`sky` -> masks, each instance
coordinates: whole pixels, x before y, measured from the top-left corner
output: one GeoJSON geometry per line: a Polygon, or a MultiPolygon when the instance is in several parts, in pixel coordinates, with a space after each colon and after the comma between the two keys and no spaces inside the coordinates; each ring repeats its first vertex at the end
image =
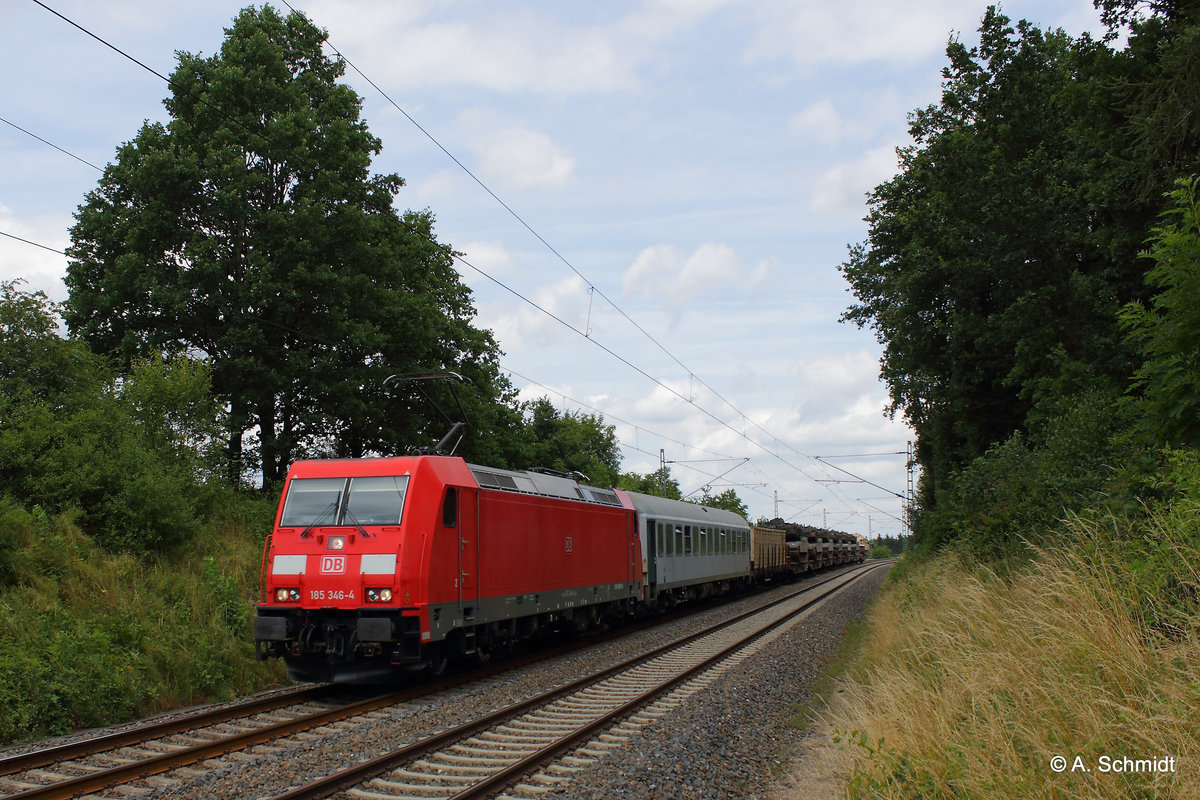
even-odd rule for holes
{"type": "MultiPolygon", "coordinates": [[[[625,0],[604,3],[461,0],[290,0],[329,34],[328,43],[352,63],[343,80],[363,97],[363,117],[383,147],[372,170],[404,177],[397,208],[432,210],[438,238],[466,255],[459,272],[474,294],[478,325],[493,331],[504,354],[500,363],[525,400],[547,395],[563,411],[599,414],[617,430],[625,471],[652,472],[665,459],[684,494],[735,488],[755,519],[776,517],[870,536],[902,534],[910,428],[887,414],[888,389],[879,379],[880,346],[872,332],[839,320],[854,299],[839,271],[850,246],[866,239],[866,193],[896,173],[895,148],[908,144],[907,114],[938,101],[948,39],[973,44],[987,3],[964,0],[625,0]]],[[[0,190],[0,280],[20,279],[58,301],[66,298],[63,276],[73,214],[115,153],[147,120],[167,122],[165,82],[52,13],[46,6],[164,76],[175,68],[177,51],[212,56],[243,3],[223,0],[3,0],[0,9],[0,190]]],[[[1000,4],[1005,15],[1075,34],[1103,31],[1090,0],[1019,0],[1000,4]]]]}

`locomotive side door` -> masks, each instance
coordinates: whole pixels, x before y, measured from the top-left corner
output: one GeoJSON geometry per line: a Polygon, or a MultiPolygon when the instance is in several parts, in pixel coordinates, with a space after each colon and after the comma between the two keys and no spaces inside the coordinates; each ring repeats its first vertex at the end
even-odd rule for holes
{"type": "Polygon", "coordinates": [[[453,487],[447,490],[446,502],[447,507],[444,511],[444,521],[448,527],[457,527],[459,544],[459,597],[460,611],[469,618],[475,615],[479,591],[479,567],[477,490],[465,487],[453,487]]]}

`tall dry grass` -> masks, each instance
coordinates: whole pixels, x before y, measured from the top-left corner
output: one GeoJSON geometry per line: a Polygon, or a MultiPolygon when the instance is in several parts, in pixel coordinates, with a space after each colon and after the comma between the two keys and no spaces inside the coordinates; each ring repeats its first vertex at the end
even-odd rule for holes
{"type": "Polygon", "coordinates": [[[1194,614],[1200,568],[1196,513],[1163,512],[1132,532],[1114,521],[1070,522],[1074,545],[1038,554],[1034,562],[1003,577],[947,555],[912,571],[881,593],[866,633],[862,661],[828,711],[829,723],[840,735],[851,796],[898,798],[1200,798],[1200,626],[1194,614]],[[1102,759],[1172,759],[1174,771],[1104,772],[1102,759]],[[1065,772],[1051,769],[1055,756],[1065,759],[1065,772]]]}

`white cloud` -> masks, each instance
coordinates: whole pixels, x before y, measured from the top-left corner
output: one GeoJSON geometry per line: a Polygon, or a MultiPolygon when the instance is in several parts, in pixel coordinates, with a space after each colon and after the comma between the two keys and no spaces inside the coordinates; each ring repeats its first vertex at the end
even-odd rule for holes
{"type": "Polygon", "coordinates": [[[851,65],[882,61],[897,64],[911,64],[936,55],[944,49],[953,24],[965,23],[973,27],[979,16],[974,6],[966,6],[958,0],[928,0],[918,3],[897,3],[890,0],[816,0],[800,3],[787,0],[757,3],[754,7],[758,30],[745,53],[749,60],[788,59],[806,71],[822,65],[851,65]]]}
{"type": "Polygon", "coordinates": [[[788,129],[793,135],[803,139],[823,144],[834,144],[842,138],[844,126],[841,116],[830,99],[824,99],[793,115],[788,122],[788,129]]]}
{"type": "Polygon", "coordinates": [[[769,277],[777,266],[775,259],[764,260],[748,269],[734,249],[726,244],[705,243],[688,256],[672,245],[655,245],[643,249],[622,276],[622,291],[626,298],[654,298],[664,304],[677,319],[682,310],[700,296],[719,296],[728,292],[731,287],[740,292],[761,286],[769,277]]]}
{"type": "Polygon", "coordinates": [[[67,261],[66,257],[35,245],[63,249],[69,245],[69,218],[56,216],[29,218],[19,218],[7,207],[0,204],[0,231],[27,241],[20,241],[9,236],[0,236],[0,282],[21,279],[26,282],[21,288],[26,291],[43,290],[53,301],[65,300],[66,290],[63,282],[67,261]]]}
{"type": "MultiPolygon", "coordinates": [[[[502,350],[507,351],[561,344],[565,336],[575,337],[559,323],[546,314],[525,303],[505,297],[502,301],[479,306],[478,324],[494,332],[502,350]]],[[[571,276],[533,291],[531,298],[541,308],[579,330],[583,330],[587,322],[589,299],[586,286],[578,276],[571,276]]]]}
{"type": "Polygon", "coordinates": [[[489,242],[473,242],[455,247],[464,254],[464,258],[474,266],[492,275],[500,275],[513,272],[515,267],[515,261],[501,242],[497,241],[489,242]]]}
{"type": "Polygon", "coordinates": [[[463,85],[504,92],[522,91],[563,95],[624,89],[636,85],[636,65],[643,59],[637,42],[624,38],[619,25],[565,25],[548,14],[503,5],[487,14],[456,15],[452,4],[428,4],[424,7],[384,0],[361,0],[353,4],[353,13],[348,13],[344,3],[328,1],[309,6],[312,18],[329,29],[332,42],[370,74],[385,76],[388,85],[402,88],[463,85]]]}
{"type": "Polygon", "coordinates": [[[816,179],[808,205],[809,210],[832,217],[850,217],[861,220],[866,214],[866,194],[880,184],[897,174],[898,164],[894,145],[887,145],[866,151],[855,161],[836,165],[827,170],[816,179]]]}
{"type": "Polygon", "coordinates": [[[543,188],[557,188],[566,185],[571,179],[575,162],[544,133],[523,128],[514,127],[475,137],[474,146],[480,161],[480,172],[485,179],[516,189],[543,188]]]}

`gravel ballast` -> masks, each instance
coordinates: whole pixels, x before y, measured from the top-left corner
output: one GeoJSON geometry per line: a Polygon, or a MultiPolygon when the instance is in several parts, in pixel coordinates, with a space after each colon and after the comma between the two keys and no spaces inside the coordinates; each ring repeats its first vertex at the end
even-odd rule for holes
{"type": "MultiPolygon", "coordinates": [[[[574,781],[543,797],[567,800],[582,798],[762,798],[781,765],[782,754],[800,734],[791,724],[796,704],[806,700],[814,683],[838,649],[847,624],[860,617],[885,572],[878,569],[843,592],[835,601],[824,602],[754,655],[665,718],[650,725],[623,746],[576,775],[574,781]]],[[[573,679],[585,673],[625,659],[656,644],[675,639],[760,603],[763,597],[743,599],[573,654],[348,721],[216,759],[164,776],[137,782],[142,797],[180,800],[270,797],[296,786],[573,679]]],[[[771,590],[768,594],[795,590],[793,585],[771,590]]]]}
{"type": "Polygon", "coordinates": [[[675,714],[645,728],[629,745],[601,760],[562,789],[543,795],[548,800],[603,800],[607,798],[636,798],[650,800],[751,800],[766,798],[790,751],[805,733],[792,725],[797,705],[811,699],[814,683],[831,662],[837,652],[848,624],[861,618],[887,572],[879,568],[850,587],[833,602],[825,602],[732,672],[727,673],[705,692],[694,697],[675,714]]]}

